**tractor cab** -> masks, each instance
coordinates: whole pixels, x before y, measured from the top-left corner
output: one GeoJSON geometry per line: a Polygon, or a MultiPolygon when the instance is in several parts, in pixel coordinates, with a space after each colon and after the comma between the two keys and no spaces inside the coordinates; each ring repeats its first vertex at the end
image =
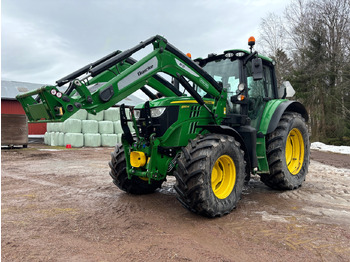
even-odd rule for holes
{"type": "Polygon", "coordinates": [[[249,43],[251,47],[250,51],[239,49],[228,50],[221,54],[211,54],[205,59],[199,58],[195,60],[220,86],[227,90],[227,108],[226,106],[227,119],[233,119],[230,123],[232,126],[241,125],[242,118],[236,115],[246,116],[242,120],[246,123],[251,121],[250,125],[258,129],[266,102],[277,98],[276,91],[276,81],[273,63],[271,59],[257,54],[257,52],[252,53],[253,39],[249,38],[249,43]],[[240,121],[235,124],[235,120],[240,121]]]}

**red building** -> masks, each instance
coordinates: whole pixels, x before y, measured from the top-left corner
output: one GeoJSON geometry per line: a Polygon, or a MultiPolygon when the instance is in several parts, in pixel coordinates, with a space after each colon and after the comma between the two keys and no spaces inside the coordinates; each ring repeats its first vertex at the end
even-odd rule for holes
{"type": "MultiPolygon", "coordinates": [[[[26,115],[20,103],[16,100],[16,96],[19,94],[34,90],[44,85],[40,84],[37,84],[22,82],[13,81],[1,80],[1,114],[15,114],[26,115]]],[[[44,135],[46,131],[46,123],[28,123],[28,135],[44,135]]],[[[6,128],[4,125],[2,128],[6,128]]]]}

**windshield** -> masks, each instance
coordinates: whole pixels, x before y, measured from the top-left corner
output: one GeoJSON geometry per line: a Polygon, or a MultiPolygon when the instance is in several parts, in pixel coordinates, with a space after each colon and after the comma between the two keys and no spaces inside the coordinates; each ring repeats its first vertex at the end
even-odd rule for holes
{"type": "Polygon", "coordinates": [[[203,68],[206,72],[214,78],[214,80],[218,82],[220,86],[227,89],[228,105],[228,111],[232,113],[240,109],[233,105],[230,99],[232,95],[237,95],[238,86],[240,82],[239,77],[239,69],[240,67],[239,60],[235,60],[231,61],[230,59],[220,59],[212,62],[208,62],[203,68]]]}

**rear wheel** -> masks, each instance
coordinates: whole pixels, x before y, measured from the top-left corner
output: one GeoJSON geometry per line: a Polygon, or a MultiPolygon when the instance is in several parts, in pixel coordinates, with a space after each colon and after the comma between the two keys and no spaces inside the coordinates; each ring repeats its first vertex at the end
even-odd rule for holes
{"type": "Polygon", "coordinates": [[[245,168],[244,153],[240,148],[240,144],[232,137],[224,135],[210,134],[209,135],[195,139],[184,148],[181,156],[178,160],[178,167],[174,174],[177,180],[175,188],[178,194],[178,199],[184,207],[196,213],[210,217],[215,217],[227,214],[236,207],[237,203],[241,196],[245,174],[245,168]]]}
{"type": "Polygon", "coordinates": [[[300,114],[291,112],[285,112],[282,116],[276,130],[267,136],[267,156],[270,170],[270,174],[265,174],[261,176],[261,180],[270,187],[277,189],[295,189],[301,186],[305,178],[308,171],[310,147],[309,142],[309,135],[305,121],[300,114]]]}
{"type": "Polygon", "coordinates": [[[111,155],[111,161],[108,163],[111,169],[109,174],[113,178],[113,182],[116,186],[122,190],[132,194],[147,194],[152,193],[158,188],[160,188],[163,181],[159,181],[153,180],[151,185],[148,182],[148,180],[135,176],[129,179],[126,171],[126,163],[124,151],[123,146],[120,144],[115,146],[115,150],[111,155]]]}

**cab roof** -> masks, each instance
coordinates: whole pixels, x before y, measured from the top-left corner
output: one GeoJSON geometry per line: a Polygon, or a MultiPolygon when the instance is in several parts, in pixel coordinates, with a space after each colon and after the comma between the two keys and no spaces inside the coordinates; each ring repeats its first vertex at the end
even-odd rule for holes
{"type": "MultiPolygon", "coordinates": [[[[203,61],[207,62],[211,61],[225,57],[231,57],[235,56],[238,57],[242,57],[246,56],[250,54],[250,51],[243,49],[229,49],[231,50],[226,50],[222,53],[224,54],[209,54],[207,58],[202,58],[200,57],[195,59],[194,61],[198,61],[199,62],[203,61]]],[[[258,57],[268,62],[273,63],[274,61],[274,60],[268,57],[258,54],[258,57]]]]}

